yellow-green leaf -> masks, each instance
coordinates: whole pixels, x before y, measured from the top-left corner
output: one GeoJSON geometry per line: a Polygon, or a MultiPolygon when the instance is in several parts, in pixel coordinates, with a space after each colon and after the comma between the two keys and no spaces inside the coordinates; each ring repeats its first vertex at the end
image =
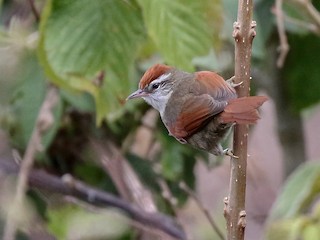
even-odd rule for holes
{"type": "Polygon", "coordinates": [[[140,45],[141,40],[144,36],[144,32],[142,18],[139,8],[132,3],[126,1],[112,0],[95,0],[89,2],[85,0],[48,0],[41,19],[39,53],[39,57],[47,75],[51,81],[63,88],[68,88],[74,90],[86,91],[93,95],[96,103],[98,120],[99,122],[110,113],[118,109],[121,103],[120,99],[124,99],[129,91],[129,71],[133,65],[133,61],[140,45]],[[99,84],[94,83],[97,76],[101,72],[105,73],[99,84]],[[106,94],[108,101],[106,101],[106,94]]]}
{"type": "Polygon", "coordinates": [[[320,191],[320,163],[306,163],[298,168],[288,179],[285,184],[282,190],[280,195],[275,202],[271,210],[270,215],[268,221],[273,221],[277,219],[288,219],[296,216],[308,207],[314,198],[320,191]]]}
{"type": "Polygon", "coordinates": [[[204,7],[207,6],[207,1],[181,0],[138,0],[143,12],[144,19],[148,30],[149,35],[157,46],[163,56],[164,60],[169,64],[187,70],[193,70],[193,66],[191,60],[195,57],[208,54],[208,52],[212,44],[211,30],[206,20],[209,17],[205,11],[203,11],[204,7]]]}

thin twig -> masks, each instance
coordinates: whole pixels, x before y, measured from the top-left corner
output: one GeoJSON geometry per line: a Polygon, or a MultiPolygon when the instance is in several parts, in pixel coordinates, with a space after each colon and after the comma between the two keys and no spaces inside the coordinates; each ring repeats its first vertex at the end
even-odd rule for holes
{"type": "Polygon", "coordinates": [[[284,20],[284,16],[282,7],[283,3],[283,0],[276,0],[275,11],[277,26],[278,33],[280,41],[279,51],[279,55],[277,61],[277,66],[278,68],[282,68],[284,64],[285,60],[289,50],[289,46],[286,33],[285,31],[284,20]]]}
{"type": "MultiPolygon", "coordinates": [[[[159,169],[162,167],[156,164],[153,167],[154,172],[157,173],[157,178],[156,180],[161,190],[161,194],[165,201],[166,200],[170,206],[172,211],[173,211],[174,215],[176,218],[177,223],[183,228],[183,223],[181,222],[180,213],[178,210],[178,202],[177,198],[173,195],[167,183],[160,174],[159,174],[161,170],[159,169]]],[[[188,236],[188,232],[186,231],[185,231],[187,237],[185,238],[190,239],[192,239],[188,236]]]]}
{"type": "Polygon", "coordinates": [[[94,148],[99,156],[99,160],[104,169],[106,170],[112,179],[116,186],[125,185],[121,188],[124,188],[127,193],[122,196],[127,200],[135,202],[139,206],[146,211],[151,212],[157,212],[157,208],[152,197],[152,195],[148,189],[144,187],[137,175],[132,168],[128,163],[127,159],[125,159],[121,152],[114,144],[109,141],[105,140],[104,143],[94,142],[94,148]],[[117,168],[112,167],[117,165],[117,168]]]}
{"type": "Polygon", "coordinates": [[[163,178],[158,177],[157,181],[161,190],[161,194],[163,198],[169,202],[173,210],[176,212],[177,205],[178,203],[177,199],[172,194],[168,185],[163,178]]]}
{"type": "Polygon", "coordinates": [[[320,13],[313,5],[311,0],[294,0],[302,7],[303,7],[310,18],[314,23],[316,26],[317,24],[318,29],[320,29],[320,13]]]}
{"type": "MultiPolygon", "coordinates": [[[[69,175],[64,176],[63,179],[43,171],[34,169],[30,171],[28,182],[30,187],[44,190],[48,192],[61,194],[67,196],[71,196],[88,203],[96,207],[114,207],[121,210],[135,221],[146,227],[157,229],[171,236],[181,240],[185,240],[186,238],[185,234],[180,227],[176,225],[172,218],[160,213],[149,213],[138,207],[124,200],[113,195],[90,186],[75,179],[69,175]]],[[[0,171],[9,174],[16,174],[19,172],[19,168],[14,162],[7,159],[0,159],[0,171]]]]}
{"type": "Polygon", "coordinates": [[[185,182],[183,182],[183,181],[179,183],[179,187],[189,195],[196,203],[199,208],[204,214],[205,216],[208,220],[210,224],[218,236],[221,240],[225,240],[225,239],[224,235],[215,222],[207,208],[205,208],[201,201],[195,193],[187,186],[185,182]]]}
{"type": "Polygon", "coordinates": [[[24,156],[22,161],[21,166],[18,177],[15,197],[14,198],[13,203],[9,211],[5,225],[3,239],[6,240],[14,240],[17,227],[14,215],[18,212],[24,200],[26,189],[27,191],[27,182],[29,173],[32,168],[35,156],[38,151],[42,150],[41,139],[44,132],[53,124],[54,118],[51,111],[57,102],[58,98],[58,90],[54,86],[50,86],[45,99],[40,109],[38,117],[30,139],[24,156]]]}
{"type": "Polygon", "coordinates": [[[114,152],[114,148],[113,145],[105,143],[101,143],[96,140],[92,139],[91,140],[92,146],[97,155],[97,160],[99,165],[101,165],[104,170],[108,173],[121,197],[129,201],[133,200],[132,199],[132,196],[127,186],[123,177],[124,173],[123,171],[122,164],[121,155],[114,152]]]}
{"type": "MultiPolygon", "coordinates": [[[[289,20],[297,25],[298,25],[299,23],[300,27],[303,22],[295,20],[287,16],[283,13],[283,0],[276,0],[275,8],[273,11],[276,16],[276,18],[278,33],[280,41],[279,52],[279,56],[277,60],[277,66],[278,68],[282,68],[284,64],[285,60],[290,48],[288,42],[284,24],[284,19],[288,19],[289,20]]],[[[296,2],[304,9],[313,22],[315,24],[308,24],[304,23],[303,26],[309,30],[317,34],[319,34],[320,30],[320,14],[317,10],[313,5],[311,1],[307,0],[297,0],[294,2],[296,2]]]]}
{"type": "MultiPolygon", "coordinates": [[[[121,192],[125,192],[124,198],[128,201],[132,201],[138,206],[142,209],[147,212],[154,213],[158,212],[158,210],[151,193],[141,182],[138,176],[125,158],[121,152],[112,142],[106,140],[102,142],[93,141],[94,148],[99,155],[99,159],[103,167],[109,174],[113,181],[117,187],[124,188],[121,192]]],[[[157,239],[160,233],[154,232],[154,233],[150,230],[146,232],[145,231],[141,232],[144,239],[157,239]]],[[[162,234],[161,239],[166,240],[172,239],[170,236],[162,234]]]]}
{"type": "MultiPolygon", "coordinates": [[[[131,219],[130,221],[126,221],[127,224],[135,228],[142,230],[151,234],[154,234],[160,237],[161,240],[167,237],[162,231],[152,228],[150,228],[141,223],[138,222],[131,219]]],[[[101,208],[97,207],[82,201],[76,198],[68,196],[65,200],[80,207],[90,212],[92,212],[98,214],[104,213],[105,212],[101,211],[101,208]]],[[[122,213],[120,211],[119,213],[114,215],[114,217],[123,218],[118,215],[122,213]]],[[[170,240],[175,240],[178,238],[170,237],[170,240]]]]}
{"type": "Polygon", "coordinates": [[[320,28],[317,28],[317,26],[315,24],[297,19],[289,16],[284,13],[283,14],[284,20],[289,23],[293,24],[301,28],[303,28],[317,35],[320,35],[320,28]]]}
{"type": "Polygon", "coordinates": [[[37,22],[41,21],[40,20],[40,15],[36,7],[35,6],[34,0],[28,0],[30,6],[33,14],[37,22]]]}
{"type": "Polygon", "coordinates": [[[318,35],[320,34],[320,13],[314,6],[310,0],[292,0],[292,2],[298,4],[299,10],[299,12],[301,8],[301,11],[305,12],[308,17],[308,22],[305,22],[299,19],[295,19],[289,16],[287,16],[283,13],[282,6],[281,7],[280,12],[277,6],[276,9],[272,9],[273,12],[276,16],[279,12],[282,16],[283,20],[285,20],[298,26],[301,26],[314,33],[318,35]]]}

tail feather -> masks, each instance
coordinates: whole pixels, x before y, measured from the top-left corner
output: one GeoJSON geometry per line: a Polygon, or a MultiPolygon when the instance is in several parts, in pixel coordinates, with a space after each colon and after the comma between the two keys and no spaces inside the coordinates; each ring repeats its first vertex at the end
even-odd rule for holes
{"type": "Polygon", "coordinates": [[[268,98],[264,96],[252,96],[250,97],[243,97],[231,100],[221,114],[221,120],[223,123],[227,123],[234,122],[240,124],[252,124],[256,123],[259,118],[260,120],[259,112],[258,114],[257,108],[259,108],[268,98]]]}

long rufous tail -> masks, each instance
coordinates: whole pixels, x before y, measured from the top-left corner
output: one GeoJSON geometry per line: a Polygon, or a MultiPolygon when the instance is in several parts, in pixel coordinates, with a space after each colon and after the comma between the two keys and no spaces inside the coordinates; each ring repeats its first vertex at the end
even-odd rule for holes
{"type": "Polygon", "coordinates": [[[264,96],[252,96],[248,97],[243,97],[235,99],[229,100],[228,104],[220,116],[222,123],[227,123],[234,122],[240,124],[254,124],[260,118],[259,114],[257,110],[268,98],[264,96]]]}

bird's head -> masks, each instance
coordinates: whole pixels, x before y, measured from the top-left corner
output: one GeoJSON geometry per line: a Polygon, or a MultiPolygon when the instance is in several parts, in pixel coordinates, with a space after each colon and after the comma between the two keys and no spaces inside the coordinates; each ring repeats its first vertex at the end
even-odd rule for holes
{"type": "Polygon", "coordinates": [[[142,98],[161,113],[163,113],[168,100],[171,95],[173,90],[172,88],[174,80],[172,77],[173,76],[172,67],[162,64],[156,64],[147,70],[141,79],[139,83],[139,89],[128,96],[126,100],[137,98],[142,98]]]}

